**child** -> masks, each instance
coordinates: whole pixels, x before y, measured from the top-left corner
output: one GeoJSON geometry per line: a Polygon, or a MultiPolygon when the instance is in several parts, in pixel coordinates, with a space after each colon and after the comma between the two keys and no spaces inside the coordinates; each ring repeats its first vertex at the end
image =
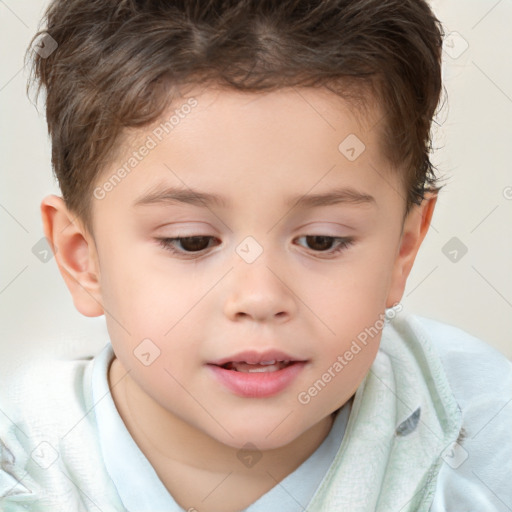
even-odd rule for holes
{"type": "Polygon", "coordinates": [[[5,511],[197,511],[201,512],[270,511],[424,511],[511,510],[512,365],[502,355],[460,329],[406,312],[400,302],[412,264],[429,227],[439,189],[429,158],[431,121],[440,98],[442,27],[424,0],[210,0],[53,0],[46,14],[47,30],[36,35],[33,48],[35,80],[46,89],[46,114],[52,141],[52,161],[64,197],[47,196],[41,204],[44,231],[77,309],[85,316],[105,315],[110,341],[92,360],[46,361],[23,368],[1,396],[1,508],[5,511]]]}

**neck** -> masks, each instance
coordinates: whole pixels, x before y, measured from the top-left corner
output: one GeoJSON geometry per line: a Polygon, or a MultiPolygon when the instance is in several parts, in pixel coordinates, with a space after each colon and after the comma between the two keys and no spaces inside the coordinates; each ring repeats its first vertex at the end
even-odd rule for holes
{"type": "MultiPolygon", "coordinates": [[[[278,448],[259,452],[260,458],[257,464],[248,468],[241,464],[238,458],[239,449],[225,445],[168,411],[146,394],[126,372],[118,360],[114,359],[109,369],[109,380],[112,395],[118,411],[130,434],[175,499],[183,492],[183,483],[188,481],[191,486],[197,488],[197,483],[205,475],[231,474],[230,480],[237,481],[237,489],[245,486],[253,490],[252,501],[269,490],[297,468],[315,451],[329,433],[337,411],[324,418],[289,444],[278,448]],[[180,485],[176,483],[179,478],[183,479],[180,485]],[[112,387],[113,382],[119,383],[112,387]]],[[[249,489],[245,496],[251,496],[249,489]]]]}

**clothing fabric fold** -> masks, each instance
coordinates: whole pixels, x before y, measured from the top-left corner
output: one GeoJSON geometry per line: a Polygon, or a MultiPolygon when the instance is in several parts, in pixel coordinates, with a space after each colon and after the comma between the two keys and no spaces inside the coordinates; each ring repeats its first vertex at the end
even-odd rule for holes
{"type": "Polygon", "coordinates": [[[408,322],[395,322],[384,329],[378,354],[366,378],[357,390],[344,438],[332,465],[308,507],[308,512],[346,509],[355,512],[399,510],[403,512],[422,512],[430,509],[436,486],[436,478],[442,462],[441,453],[458,438],[461,427],[461,412],[452,393],[440,360],[426,338],[422,327],[415,318],[409,317],[408,322]],[[405,431],[399,429],[406,420],[417,416],[416,427],[405,431]]]}
{"type": "MultiPolygon", "coordinates": [[[[353,512],[455,512],[473,508],[491,511],[510,511],[512,496],[508,482],[512,476],[512,364],[494,349],[458,328],[403,311],[385,323],[376,359],[350,402],[340,408],[327,438],[301,466],[243,512],[258,512],[272,509],[312,512],[346,510],[353,512]],[[295,494],[299,497],[280,509],[280,496],[295,494]],[[313,485],[304,485],[309,477],[313,485]]],[[[19,368],[0,392],[0,511],[5,512],[93,512],[182,512],[128,432],[115,407],[108,385],[108,366],[114,354],[108,342],[103,351],[92,358],[72,360],[38,360],[19,368]]],[[[336,375],[327,386],[335,385],[336,375]]]]}

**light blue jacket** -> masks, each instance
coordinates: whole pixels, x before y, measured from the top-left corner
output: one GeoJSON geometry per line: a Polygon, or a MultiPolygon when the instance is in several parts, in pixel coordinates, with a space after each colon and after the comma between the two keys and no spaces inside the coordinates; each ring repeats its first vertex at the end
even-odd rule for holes
{"type": "MultiPolygon", "coordinates": [[[[370,371],[356,393],[344,435],[335,458],[307,507],[307,512],[330,511],[429,512],[511,511],[512,504],[512,363],[486,344],[455,327],[412,314],[400,313],[384,328],[379,352],[370,371]]],[[[93,360],[56,361],[46,360],[27,365],[0,395],[0,512],[41,511],[55,512],[100,511],[159,512],[150,506],[151,496],[144,497],[147,510],[123,501],[104,463],[97,433],[96,406],[101,397],[94,399],[90,387],[93,360]]]]}

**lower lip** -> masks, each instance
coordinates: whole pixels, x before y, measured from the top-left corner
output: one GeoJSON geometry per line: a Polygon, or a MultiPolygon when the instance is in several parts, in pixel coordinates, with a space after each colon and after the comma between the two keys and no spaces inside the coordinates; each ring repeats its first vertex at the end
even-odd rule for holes
{"type": "Polygon", "coordinates": [[[268,397],[276,394],[282,391],[291,384],[296,377],[302,370],[307,362],[297,362],[280,370],[269,372],[258,372],[248,373],[225,369],[219,366],[208,364],[208,367],[211,368],[217,378],[229,389],[236,394],[243,397],[258,398],[268,397]]]}

